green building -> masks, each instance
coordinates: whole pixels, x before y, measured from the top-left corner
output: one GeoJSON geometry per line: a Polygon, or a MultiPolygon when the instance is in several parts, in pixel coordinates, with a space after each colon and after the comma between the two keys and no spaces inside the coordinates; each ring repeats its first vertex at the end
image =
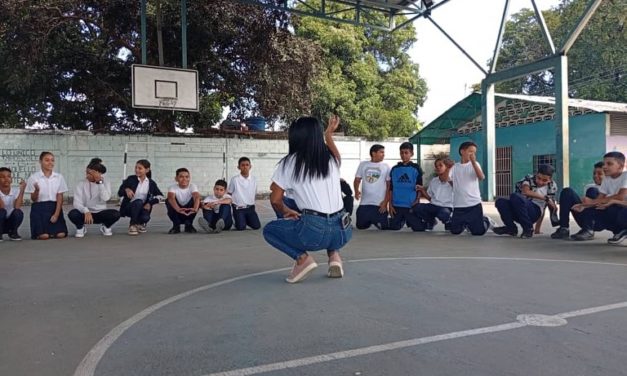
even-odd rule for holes
{"type": "MultiPolygon", "coordinates": [[[[554,112],[555,98],[546,97],[506,94],[496,94],[495,100],[496,112],[496,166],[494,179],[496,179],[496,197],[505,197],[512,193],[515,182],[521,179],[527,174],[536,171],[539,165],[547,163],[554,166],[556,146],[554,112]]],[[[592,181],[592,171],[594,163],[601,160],[604,153],[608,151],[620,151],[627,154],[627,104],[573,99],[569,99],[570,173],[570,186],[579,191],[583,190],[584,185],[592,181]]],[[[445,112],[409,139],[420,150],[420,145],[449,144],[451,158],[459,161],[458,147],[464,141],[474,141],[478,146],[477,160],[483,161],[486,148],[485,132],[481,124],[481,93],[472,93],[445,112]]],[[[481,190],[484,200],[494,200],[486,196],[488,179],[482,182],[481,190]]]]}

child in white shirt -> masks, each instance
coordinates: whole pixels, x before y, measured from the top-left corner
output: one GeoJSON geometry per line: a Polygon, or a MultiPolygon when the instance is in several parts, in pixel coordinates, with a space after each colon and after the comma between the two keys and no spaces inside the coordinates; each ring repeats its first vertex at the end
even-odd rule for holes
{"type": "Polygon", "coordinates": [[[249,158],[245,157],[241,157],[238,162],[239,175],[233,177],[229,183],[227,191],[232,197],[233,216],[236,230],[244,230],[247,226],[255,230],[259,229],[261,226],[259,218],[255,210],[255,200],[257,185],[256,178],[250,174],[251,162],[249,158]]]}
{"type": "Polygon", "coordinates": [[[198,221],[199,226],[209,233],[218,233],[224,230],[228,230],[232,227],[233,221],[231,210],[232,199],[230,195],[226,193],[227,187],[226,180],[220,179],[214,183],[213,195],[206,196],[202,203],[203,215],[198,221]]]}

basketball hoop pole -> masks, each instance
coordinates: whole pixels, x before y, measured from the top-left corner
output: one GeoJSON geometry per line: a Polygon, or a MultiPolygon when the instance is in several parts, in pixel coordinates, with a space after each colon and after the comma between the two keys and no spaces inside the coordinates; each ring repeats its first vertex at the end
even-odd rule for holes
{"type": "MultiPolygon", "coordinates": [[[[181,18],[181,33],[182,55],[182,68],[187,70],[187,7],[186,0],[181,0],[180,16],[181,18]]],[[[147,0],[140,0],[141,36],[141,60],[143,65],[147,65],[147,49],[146,42],[147,38],[146,23],[146,6],[147,0]]]]}

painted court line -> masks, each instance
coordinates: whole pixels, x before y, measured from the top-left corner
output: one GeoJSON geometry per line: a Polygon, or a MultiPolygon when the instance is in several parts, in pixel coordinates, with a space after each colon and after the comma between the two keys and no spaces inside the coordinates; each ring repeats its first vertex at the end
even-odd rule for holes
{"type": "MultiPolygon", "coordinates": [[[[425,337],[379,345],[366,347],[326,354],[252,367],[208,374],[203,376],[245,376],[300,367],[366,355],[407,348],[425,344],[466,337],[511,330],[530,326],[526,323],[518,321],[509,323],[492,326],[425,337]]],[[[616,309],[627,308],[627,301],[614,304],[594,307],[553,315],[561,318],[582,316],[616,309]]]]}
{"type": "MultiPolygon", "coordinates": [[[[108,349],[131,327],[151,314],[165,306],[200,292],[238,281],[259,276],[290,270],[290,267],[249,274],[232,278],[207,285],[176,295],[150,306],[121,323],[105,335],[85,356],[74,372],[74,376],[93,376],[98,364],[108,349]]],[[[420,260],[429,260],[508,261],[554,262],[622,266],[627,266],[627,264],[603,262],[553,259],[521,258],[487,257],[392,257],[364,259],[344,261],[348,263],[387,261],[420,260]]],[[[627,302],[563,313],[560,315],[568,315],[560,318],[580,316],[608,310],[627,307],[627,302]]],[[[445,339],[459,338],[459,333],[465,333],[490,329],[501,328],[493,331],[511,330],[526,325],[519,322],[499,325],[492,327],[482,328],[459,332],[449,333],[448,336],[454,335],[445,339]],[[501,329],[505,325],[509,329],[501,329]]],[[[437,339],[448,334],[410,340],[408,341],[427,341],[425,343],[436,342],[444,339],[437,339]]],[[[488,331],[462,335],[464,336],[489,333],[488,331]]],[[[365,349],[378,348],[389,344],[369,347],[365,349]]],[[[313,358],[327,357],[332,355],[321,355],[313,358]]],[[[238,373],[232,375],[247,375],[251,373],[238,373]]],[[[336,360],[340,358],[330,358],[324,361],[336,360]]],[[[228,375],[225,373],[213,374],[214,375],[228,375]]],[[[406,341],[396,342],[396,344],[408,342],[406,341]]],[[[415,346],[423,343],[418,343],[410,346],[415,346]]],[[[407,345],[397,348],[410,347],[407,345]]],[[[357,349],[352,351],[359,351],[364,349],[357,349]]],[[[341,354],[346,352],[336,353],[341,354]]]]}

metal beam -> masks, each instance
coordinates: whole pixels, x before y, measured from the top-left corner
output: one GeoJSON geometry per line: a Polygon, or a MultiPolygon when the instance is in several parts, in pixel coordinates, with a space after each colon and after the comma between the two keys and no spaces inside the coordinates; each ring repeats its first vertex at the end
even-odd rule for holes
{"type": "Polygon", "coordinates": [[[560,54],[564,55],[568,54],[570,49],[596,10],[601,4],[602,0],[592,0],[589,4],[587,9],[579,20],[576,27],[574,29],[566,39],[566,41],[563,45],[559,52],[560,54]]]}
{"type": "Polygon", "coordinates": [[[469,55],[462,47],[433,20],[429,15],[425,14],[424,13],[424,17],[433,23],[433,25],[449,39],[467,58],[479,69],[486,75],[488,75],[488,72],[469,55]]]}
{"type": "Polygon", "coordinates": [[[551,52],[553,54],[555,54],[555,47],[549,31],[542,13],[537,6],[536,2],[535,0],[531,0],[531,1],[533,5],[536,18],[541,27],[544,37],[548,44],[551,52]]]}
{"type": "Polygon", "coordinates": [[[513,79],[553,68],[559,61],[559,56],[551,56],[546,58],[530,63],[495,72],[489,75],[485,79],[486,83],[496,83],[513,79]]]}
{"type": "Polygon", "coordinates": [[[499,54],[502,43],[502,40],[506,23],[506,21],[508,14],[510,0],[505,0],[505,3],[502,17],[498,35],[493,54],[489,71],[489,73],[493,73],[496,67],[499,54]]]}
{"type": "Polygon", "coordinates": [[[146,0],[141,0],[140,10],[141,26],[141,56],[142,64],[147,65],[146,31],[146,0]]]}
{"type": "Polygon", "coordinates": [[[181,0],[181,32],[182,54],[182,68],[187,70],[187,7],[186,0],[181,0]]]}
{"type": "Polygon", "coordinates": [[[569,141],[569,125],[568,82],[568,60],[567,56],[559,56],[559,63],[555,68],[555,119],[556,123],[555,128],[556,151],[557,185],[562,188],[570,186],[569,141]]]}
{"type": "Polygon", "coordinates": [[[482,125],[485,136],[485,146],[486,148],[483,159],[482,164],[485,168],[485,172],[486,182],[484,183],[485,191],[484,200],[489,201],[493,201],[496,193],[496,173],[495,168],[496,152],[496,143],[495,130],[496,126],[495,117],[495,86],[493,83],[489,84],[484,80],[481,85],[482,91],[482,114],[481,112],[482,125]]]}

